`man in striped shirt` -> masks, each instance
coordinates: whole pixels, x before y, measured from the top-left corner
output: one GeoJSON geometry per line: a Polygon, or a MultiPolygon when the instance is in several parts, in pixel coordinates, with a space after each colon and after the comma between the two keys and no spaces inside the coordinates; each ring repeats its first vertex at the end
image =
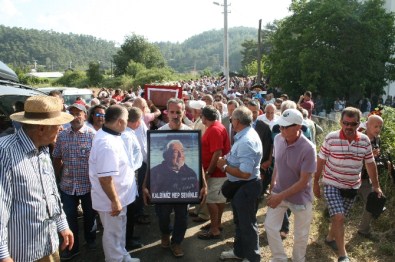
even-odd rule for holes
{"type": "Polygon", "coordinates": [[[71,121],[73,117],[66,113],[61,112],[62,104],[58,98],[46,96],[35,96],[26,100],[23,112],[16,113],[10,116],[12,120],[22,123],[22,128],[16,133],[0,139],[0,261],[60,261],[58,252],[59,244],[58,231],[64,240],[60,249],[72,249],[74,241],[73,234],[70,230],[62,208],[49,153],[48,145],[55,142],[61,125],[71,121]]]}
{"type": "Polygon", "coordinates": [[[361,172],[364,162],[369,176],[372,183],[373,190],[381,197],[382,193],[378,180],[377,170],[371,147],[370,139],[364,134],[357,132],[361,116],[359,109],[351,107],[347,107],[342,111],[340,123],[342,129],[328,134],[325,139],[321,148],[317,162],[317,171],[314,177],[314,183],[313,187],[314,193],[317,198],[321,197],[319,182],[322,172],[323,174],[324,196],[327,202],[331,219],[331,226],[325,241],[331,248],[338,251],[338,261],[346,262],[350,261],[345,250],[344,229],[344,221],[354,202],[357,191],[361,184],[361,172]]]}

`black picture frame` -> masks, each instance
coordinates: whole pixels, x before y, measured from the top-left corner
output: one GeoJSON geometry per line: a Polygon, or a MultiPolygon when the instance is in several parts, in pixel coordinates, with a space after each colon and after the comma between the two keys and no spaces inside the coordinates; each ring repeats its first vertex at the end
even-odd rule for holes
{"type": "Polygon", "coordinates": [[[147,135],[147,165],[147,186],[150,192],[151,199],[151,203],[156,204],[195,204],[200,202],[199,195],[202,185],[201,141],[201,130],[148,130],[147,135]],[[175,153],[171,150],[168,150],[168,145],[173,143],[178,144],[182,144],[184,155],[180,161],[185,163],[180,167],[173,166],[169,163],[177,162],[173,157],[180,157],[179,153],[175,153]],[[178,168],[180,170],[172,170],[178,168]]]}

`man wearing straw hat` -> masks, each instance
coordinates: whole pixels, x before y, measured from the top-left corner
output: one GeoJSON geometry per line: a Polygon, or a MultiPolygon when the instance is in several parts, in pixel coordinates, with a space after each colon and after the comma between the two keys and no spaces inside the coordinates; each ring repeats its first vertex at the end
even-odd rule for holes
{"type": "Polygon", "coordinates": [[[47,96],[34,96],[26,100],[24,107],[25,111],[16,113],[9,117],[14,121],[22,123],[22,128],[14,134],[4,137],[0,139],[0,242],[0,261],[60,261],[58,250],[59,246],[58,231],[63,239],[61,249],[68,247],[69,251],[73,247],[74,239],[73,234],[70,230],[60,200],[49,152],[48,145],[55,143],[60,126],[74,119],[71,115],[62,112],[62,103],[58,98],[47,96]]]}

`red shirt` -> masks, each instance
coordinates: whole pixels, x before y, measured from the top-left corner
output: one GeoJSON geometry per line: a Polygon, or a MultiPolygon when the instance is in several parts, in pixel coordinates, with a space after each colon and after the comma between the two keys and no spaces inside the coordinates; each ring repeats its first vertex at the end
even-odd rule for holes
{"type": "MultiPolygon", "coordinates": [[[[212,156],[213,156],[214,152],[220,149],[222,150],[221,156],[226,155],[230,150],[230,140],[227,132],[225,128],[219,121],[215,121],[214,124],[207,128],[205,132],[202,137],[202,162],[204,170],[207,170],[210,164],[212,156]]],[[[226,177],[226,174],[216,167],[214,172],[211,175],[211,177],[226,177]]]]}

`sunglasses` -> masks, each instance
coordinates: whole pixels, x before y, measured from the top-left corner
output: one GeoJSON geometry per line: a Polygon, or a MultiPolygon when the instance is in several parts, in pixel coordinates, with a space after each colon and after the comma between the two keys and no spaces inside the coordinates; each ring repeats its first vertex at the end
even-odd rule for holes
{"type": "Polygon", "coordinates": [[[360,124],[358,123],[360,122],[352,122],[342,121],[342,124],[345,126],[349,126],[354,127],[360,124]]]}
{"type": "Polygon", "coordinates": [[[98,117],[104,117],[105,115],[106,114],[96,113],[95,112],[95,116],[98,117]]]}
{"type": "Polygon", "coordinates": [[[280,126],[280,129],[287,129],[291,127],[296,126],[296,124],[291,124],[293,125],[285,126],[280,126]]]}

